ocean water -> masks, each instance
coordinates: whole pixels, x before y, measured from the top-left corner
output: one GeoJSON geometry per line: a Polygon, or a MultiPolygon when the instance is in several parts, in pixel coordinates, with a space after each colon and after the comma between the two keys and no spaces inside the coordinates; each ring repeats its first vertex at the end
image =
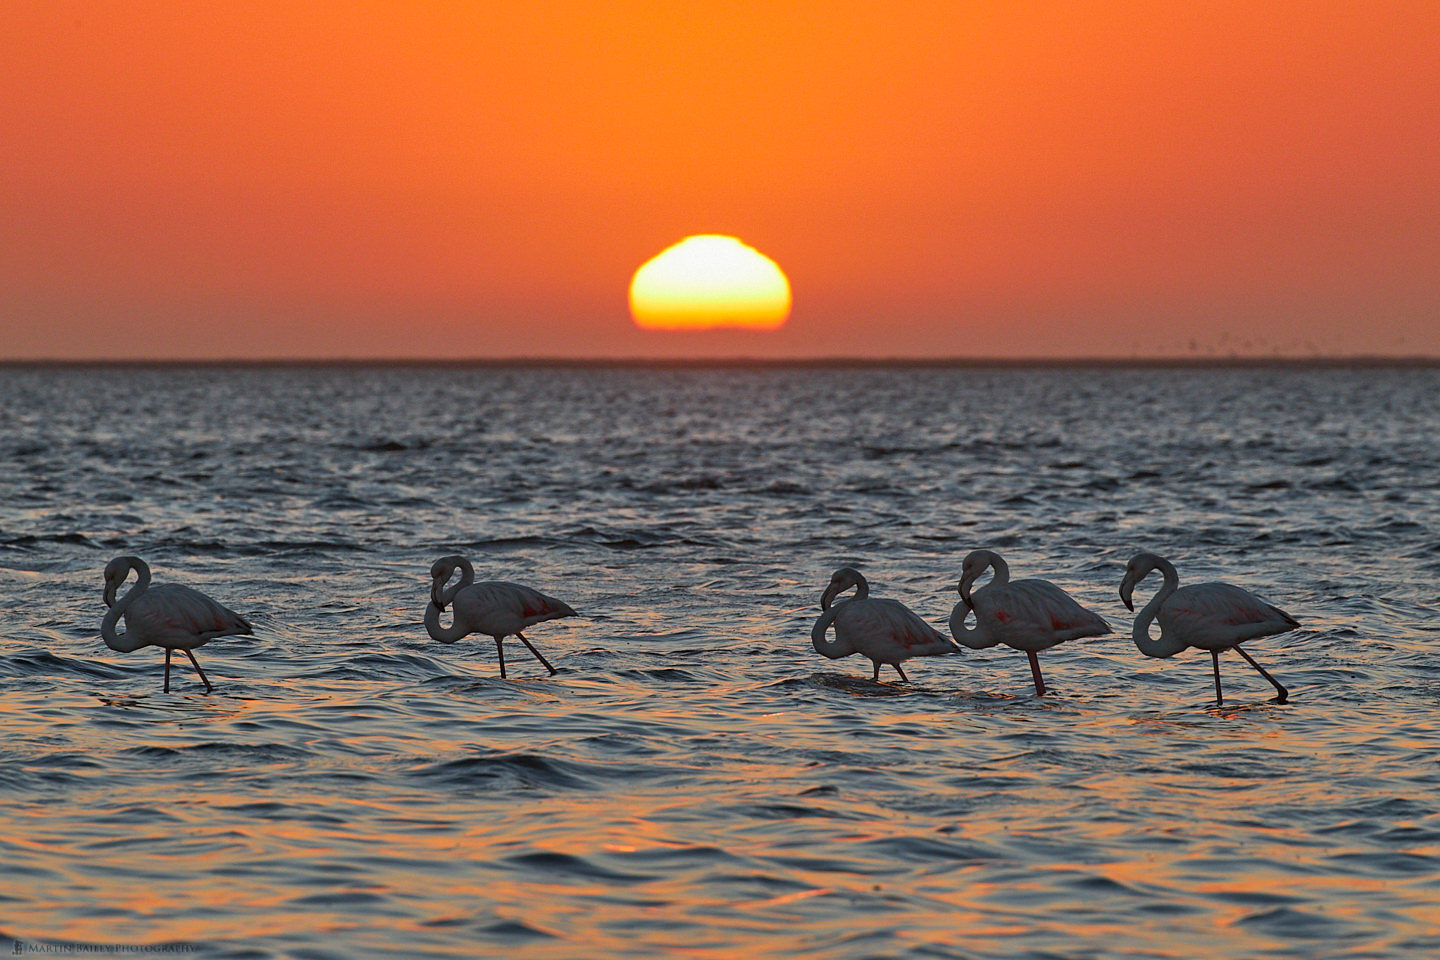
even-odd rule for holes
{"type": "Polygon", "coordinates": [[[1440,951],[1440,370],[1433,368],[390,367],[0,368],[0,948],[232,957],[1268,957],[1428,957],[1440,951]],[[907,663],[910,683],[813,652],[808,635],[830,572],[846,563],[944,629],[964,553],[983,545],[1004,553],[1015,575],[1050,578],[1109,619],[1118,632],[1041,654],[1051,694],[1035,698],[1023,653],[1000,648],[907,663]],[[1297,616],[1303,628],[1246,647],[1292,691],[1287,705],[1233,653],[1221,658],[1227,702],[1217,707],[1204,652],[1151,661],[1136,651],[1116,591],[1126,559],[1141,548],[1169,555],[1185,583],[1224,578],[1297,616]],[[98,637],[104,564],[126,552],[147,558],[157,580],[199,587],[254,621],[255,637],[217,639],[197,652],[216,689],[207,697],[182,657],[164,694],[160,650],[114,653],[98,637]],[[583,613],[526,632],[560,672],[552,678],[513,640],[503,682],[488,638],[437,645],[421,626],[433,559],[466,553],[481,577],[529,582],[583,613]]]}

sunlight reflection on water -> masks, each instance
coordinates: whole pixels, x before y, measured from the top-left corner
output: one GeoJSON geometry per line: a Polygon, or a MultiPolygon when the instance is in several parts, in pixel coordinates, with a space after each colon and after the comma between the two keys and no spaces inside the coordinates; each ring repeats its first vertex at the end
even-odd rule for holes
{"type": "Polygon", "coordinates": [[[504,951],[532,956],[1148,956],[1426,956],[1440,950],[1440,807],[1435,752],[1440,685],[1432,666],[1439,575],[1440,373],[1428,370],[396,369],[0,369],[0,451],[12,468],[0,491],[0,936],[36,941],[195,944],[200,956],[445,956],[504,951]],[[953,605],[960,558],[980,544],[1004,551],[1017,575],[1051,578],[1128,632],[1115,592],[1125,559],[1139,547],[1170,554],[1186,583],[1221,577],[1255,590],[1301,619],[1302,630],[1252,647],[1294,694],[1283,707],[1236,657],[1225,660],[1227,704],[1216,708],[1204,654],[1146,661],[1125,635],[1068,644],[1043,656],[1053,696],[1031,697],[1025,658],[997,649],[911,664],[911,685],[870,682],[868,663],[822,660],[808,643],[821,589],[836,565],[851,564],[939,626],[953,605]],[[159,580],[194,584],[255,620],[257,636],[214,641],[200,653],[217,693],[205,698],[190,674],[162,695],[158,651],[116,655],[97,640],[102,566],[121,551],[146,556],[159,580]],[[552,679],[522,654],[501,682],[490,642],[429,643],[421,626],[430,561],[451,551],[471,555],[480,576],[534,583],[586,615],[539,626],[530,636],[561,672],[552,679]],[[84,384],[106,379],[106,414],[99,420],[84,384]]]}

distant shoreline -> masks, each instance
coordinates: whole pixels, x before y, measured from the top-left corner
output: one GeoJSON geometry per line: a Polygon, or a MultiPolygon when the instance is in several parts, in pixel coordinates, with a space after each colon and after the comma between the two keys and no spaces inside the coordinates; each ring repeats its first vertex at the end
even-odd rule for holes
{"type": "Polygon", "coordinates": [[[0,359],[0,369],[41,368],[503,368],[645,369],[770,368],[784,369],[839,368],[1033,369],[1038,368],[1279,368],[1312,369],[1362,368],[1440,368],[1440,357],[1410,356],[1402,357],[1362,356],[1354,357],[1216,357],[1046,358],[1024,359],[980,358],[857,358],[845,357],[790,359],[742,357],[700,359],[694,358],[557,358],[535,357],[448,359],[398,359],[376,358],[314,359],[0,359]]]}

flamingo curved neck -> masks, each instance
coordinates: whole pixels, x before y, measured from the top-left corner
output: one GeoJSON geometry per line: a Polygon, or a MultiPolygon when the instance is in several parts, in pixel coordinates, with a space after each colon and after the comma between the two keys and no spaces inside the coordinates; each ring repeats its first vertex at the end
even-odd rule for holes
{"type": "Polygon", "coordinates": [[[468,635],[469,631],[454,618],[449,628],[442,627],[440,623],[441,610],[432,603],[428,603],[426,607],[424,622],[427,632],[432,639],[444,643],[453,643],[468,635]]]}
{"type": "Polygon", "coordinates": [[[852,653],[853,649],[842,643],[838,636],[832,639],[826,634],[840,611],[840,605],[836,604],[832,606],[818,618],[812,630],[812,645],[816,651],[832,659],[842,657],[852,653]]]}
{"type": "Polygon", "coordinates": [[[993,576],[990,585],[995,586],[1002,586],[1009,583],[1010,575],[1008,564],[1000,555],[990,552],[987,558],[993,571],[993,576]]]}
{"type": "Polygon", "coordinates": [[[832,581],[821,597],[821,607],[823,611],[829,611],[836,601],[839,595],[852,586],[855,587],[855,593],[852,599],[857,601],[868,598],[869,591],[868,582],[862,575],[855,573],[853,580],[844,580],[832,581]]]}
{"type": "Polygon", "coordinates": [[[994,551],[978,551],[967,559],[967,569],[961,579],[959,590],[963,603],[968,606],[972,606],[972,586],[987,569],[993,570],[992,580],[986,586],[1004,586],[1009,583],[1009,570],[1007,562],[994,551]],[[978,556],[982,563],[977,569],[968,566],[969,560],[978,556]]]}
{"type": "Polygon", "coordinates": [[[469,561],[463,558],[459,558],[457,566],[460,572],[460,579],[456,585],[441,592],[442,606],[449,606],[460,591],[474,583],[474,570],[469,561]]]}
{"type": "Polygon", "coordinates": [[[1136,617],[1132,631],[1132,638],[1138,649],[1146,656],[1160,658],[1173,656],[1185,648],[1185,643],[1166,639],[1163,628],[1160,638],[1151,639],[1150,627],[1165,601],[1177,591],[1179,584],[1178,573],[1170,562],[1162,558],[1156,566],[1162,573],[1164,578],[1163,585],[1136,617]]]}
{"type": "Polygon", "coordinates": [[[131,639],[129,630],[124,633],[116,633],[119,621],[134,601],[148,589],[151,581],[151,574],[147,564],[137,560],[131,566],[137,573],[137,582],[117,602],[110,607],[102,621],[101,628],[102,638],[109,648],[122,652],[132,652],[145,644],[139,639],[131,639]]]}
{"type": "Polygon", "coordinates": [[[971,608],[963,601],[955,605],[949,619],[949,627],[953,638],[958,642],[972,649],[981,649],[997,645],[999,641],[991,638],[979,628],[978,621],[975,626],[967,626],[965,622],[971,608]]]}

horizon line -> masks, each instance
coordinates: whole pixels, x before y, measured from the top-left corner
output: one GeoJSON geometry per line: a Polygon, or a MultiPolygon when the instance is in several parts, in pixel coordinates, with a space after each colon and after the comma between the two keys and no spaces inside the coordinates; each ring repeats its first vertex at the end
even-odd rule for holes
{"type": "Polygon", "coordinates": [[[991,368],[1148,367],[1171,368],[1276,367],[1317,368],[1440,367],[1440,355],[1390,355],[1368,354],[1349,356],[1280,356],[1058,357],[1014,358],[986,357],[822,357],[770,358],[739,355],[724,357],[598,357],[590,358],[534,356],[451,358],[336,357],[292,358],[0,358],[0,368],[47,367],[228,367],[245,368],[268,367],[530,367],[591,368],[620,367],[844,367],[991,368]]]}

